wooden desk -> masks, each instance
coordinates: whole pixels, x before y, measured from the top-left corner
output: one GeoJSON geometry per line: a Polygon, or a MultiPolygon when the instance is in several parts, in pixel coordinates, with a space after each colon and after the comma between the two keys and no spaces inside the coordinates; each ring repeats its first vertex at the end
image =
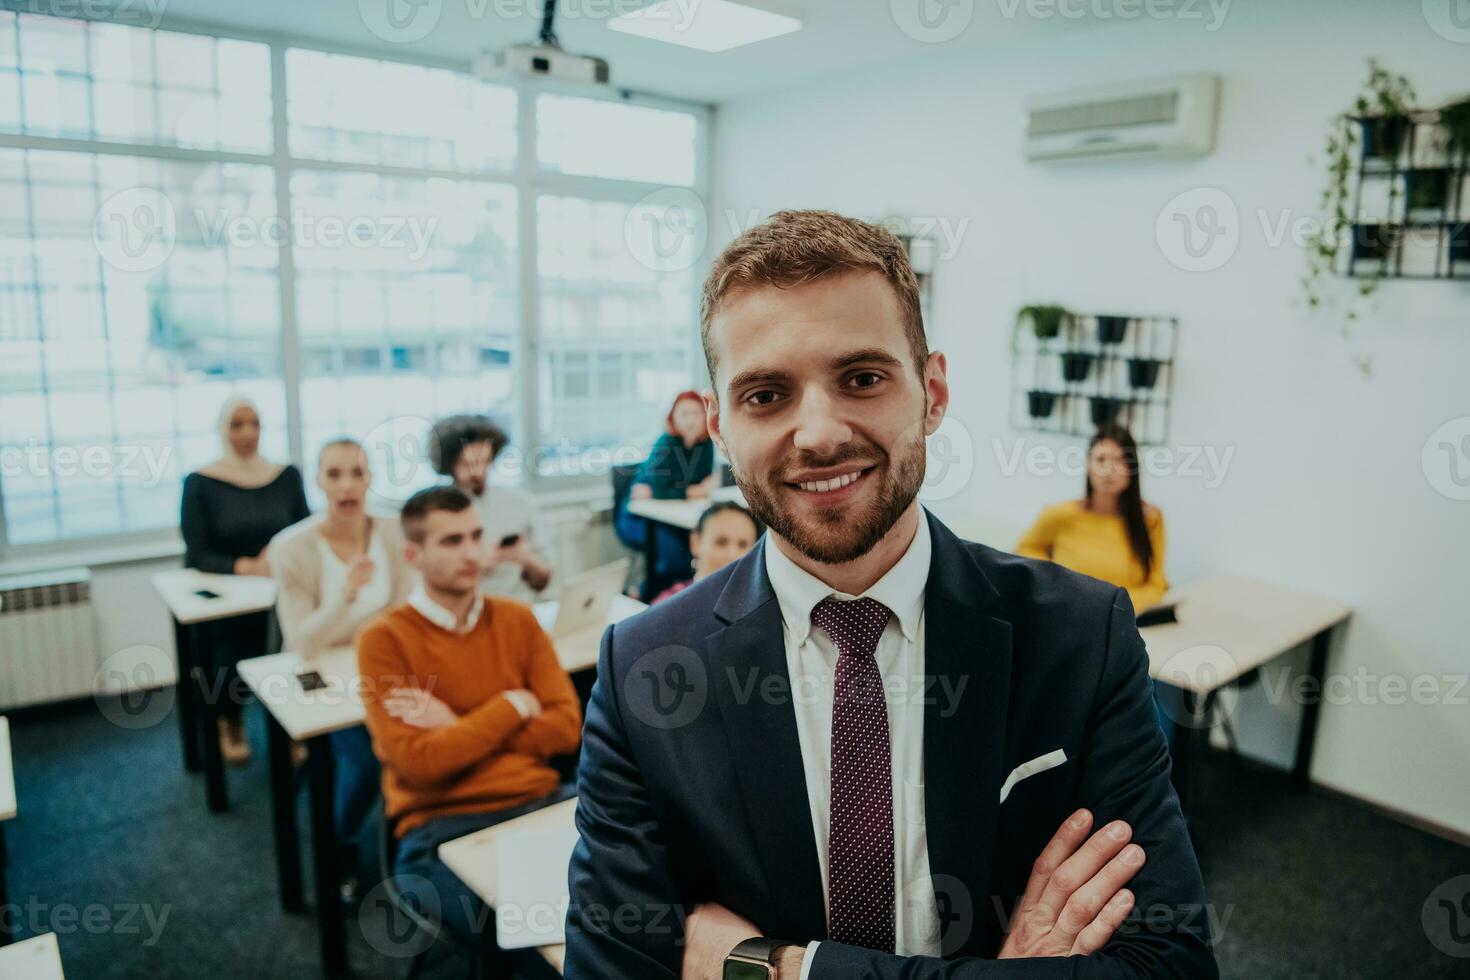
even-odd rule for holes
{"type": "MultiPolygon", "coordinates": [[[[1187,798],[1188,776],[1193,757],[1202,749],[1213,705],[1220,690],[1307,641],[1312,643],[1308,672],[1320,693],[1325,673],[1332,630],[1352,614],[1351,607],[1330,598],[1235,576],[1221,576],[1198,581],[1170,592],[1164,601],[1177,603],[1176,622],[1140,629],[1148,652],[1150,677],[1183,692],[1185,709],[1200,722],[1176,726],[1174,745],[1175,780],[1183,801],[1187,798]]],[[[1307,786],[1322,701],[1318,696],[1308,701],[1303,708],[1292,778],[1299,786],[1307,786]]]]}
{"type": "MultiPolygon", "coordinates": [[[[504,823],[443,844],[439,847],[438,856],[488,907],[495,908],[498,896],[496,849],[500,840],[505,837],[551,829],[573,828],[577,800],[573,798],[504,823]]],[[[564,943],[539,947],[542,957],[558,971],[562,972],[565,953],[564,943]]],[[[566,883],[567,867],[548,868],[547,873],[558,875],[562,884],[566,883]]]]}
{"type": "Polygon", "coordinates": [[[0,948],[0,978],[8,980],[65,980],[55,933],[46,933],[21,942],[0,948]]]}
{"type": "Polygon", "coordinates": [[[199,771],[202,751],[209,810],[217,812],[229,809],[223,762],[217,735],[217,710],[207,695],[210,684],[197,635],[198,624],[271,610],[277,593],[274,581],[266,577],[213,574],[190,569],[176,569],[152,574],[151,582],[173,617],[177,663],[175,691],[183,758],[186,771],[199,771]],[[198,594],[202,591],[214,592],[218,598],[207,598],[198,594]]]}
{"type": "MultiPolygon", "coordinates": [[[[553,643],[562,667],[570,674],[595,668],[600,652],[601,639],[607,626],[618,623],[648,608],[647,604],[630,597],[619,595],[614,599],[604,623],[558,637],[553,635],[553,643]]],[[[554,600],[537,604],[533,608],[539,623],[549,632],[555,622],[560,603],[554,600]]]]}
{"type": "MultiPolygon", "coordinates": [[[[11,941],[13,918],[4,912],[9,906],[5,843],[3,823],[15,817],[17,813],[17,803],[14,782],[8,717],[0,716],[0,947],[11,941]]],[[[16,976],[28,976],[17,972],[16,976]]]]}

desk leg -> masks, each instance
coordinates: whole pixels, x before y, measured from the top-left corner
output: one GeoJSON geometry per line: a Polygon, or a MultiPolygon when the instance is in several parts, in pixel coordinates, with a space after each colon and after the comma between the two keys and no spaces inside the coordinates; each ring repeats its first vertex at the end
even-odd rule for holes
{"type": "Polygon", "coordinates": [[[8,870],[7,866],[3,823],[0,823],[0,946],[4,946],[14,940],[13,927],[19,920],[19,911],[10,908],[7,881],[8,870]]]}
{"type": "Polygon", "coordinates": [[[180,623],[175,618],[174,625],[177,675],[175,687],[175,702],[180,728],[180,736],[185,770],[189,772],[197,772],[200,768],[200,753],[199,746],[200,732],[198,703],[193,679],[195,663],[193,644],[193,629],[180,623]]]}
{"type": "Polygon", "coordinates": [[[1203,697],[1192,691],[1180,688],[1178,692],[1183,708],[1182,714],[1187,721],[1175,721],[1172,742],[1172,780],[1184,815],[1188,818],[1193,791],[1193,768],[1208,739],[1209,727],[1208,721],[1212,715],[1215,698],[1215,691],[1203,697]]]}
{"type": "Polygon", "coordinates": [[[289,913],[301,912],[304,908],[299,839],[294,794],[295,783],[291,759],[291,742],[284,730],[267,710],[268,746],[273,826],[280,897],[283,910],[289,913]]]}
{"type": "Polygon", "coordinates": [[[307,741],[316,907],[322,965],[324,975],[331,977],[345,976],[348,971],[338,860],[338,849],[333,801],[333,761],[329,736],[317,736],[307,741]]]}
{"type": "Polygon", "coordinates": [[[645,529],[645,537],[644,546],[646,567],[644,580],[648,587],[649,594],[641,597],[644,602],[649,602],[659,593],[659,578],[656,571],[658,555],[658,523],[648,518],[643,518],[645,529]]]}
{"type": "Polygon", "coordinates": [[[196,664],[193,669],[194,685],[201,705],[199,731],[202,748],[208,806],[212,812],[227,812],[229,806],[223,759],[218,734],[218,704],[210,702],[205,668],[196,664]]]}
{"type": "Polygon", "coordinates": [[[1321,707],[1332,629],[1328,627],[1313,638],[1308,671],[1313,684],[1309,689],[1316,692],[1316,696],[1303,706],[1293,771],[1293,782],[1300,788],[1307,788],[1310,784],[1310,771],[1321,707]]]}

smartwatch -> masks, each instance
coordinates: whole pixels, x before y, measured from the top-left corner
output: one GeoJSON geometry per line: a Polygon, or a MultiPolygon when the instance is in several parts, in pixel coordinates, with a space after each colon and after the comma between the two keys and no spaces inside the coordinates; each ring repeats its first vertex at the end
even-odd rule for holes
{"type": "Polygon", "coordinates": [[[724,961],[723,980],[774,980],[777,976],[776,964],[781,950],[797,944],[780,940],[760,937],[745,940],[735,946],[724,961]]]}

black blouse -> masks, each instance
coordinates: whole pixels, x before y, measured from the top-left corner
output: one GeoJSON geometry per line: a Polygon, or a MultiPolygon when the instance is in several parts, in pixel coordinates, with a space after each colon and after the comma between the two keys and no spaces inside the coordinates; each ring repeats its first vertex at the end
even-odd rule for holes
{"type": "Polygon", "coordinates": [[[184,479],[181,509],[181,529],[186,545],[185,566],[207,572],[233,573],[236,558],[257,556],[276,533],[310,515],[302,478],[296,467],[287,464],[276,478],[264,486],[248,489],[198,473],[191,473],[184,479]]]}

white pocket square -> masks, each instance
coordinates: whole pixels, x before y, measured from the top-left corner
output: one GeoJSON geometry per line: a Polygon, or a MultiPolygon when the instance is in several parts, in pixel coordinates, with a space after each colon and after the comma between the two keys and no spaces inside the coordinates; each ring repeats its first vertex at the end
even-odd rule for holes
{"type": "Polygon", "coordinates": [[[1063,749],[1057,749],[1017,766],[1006,779],[1000,791],[1000,803],[1004,802],[1015,785],[1025,779],[1064,764],[1068,759],[1063,749]]]}

